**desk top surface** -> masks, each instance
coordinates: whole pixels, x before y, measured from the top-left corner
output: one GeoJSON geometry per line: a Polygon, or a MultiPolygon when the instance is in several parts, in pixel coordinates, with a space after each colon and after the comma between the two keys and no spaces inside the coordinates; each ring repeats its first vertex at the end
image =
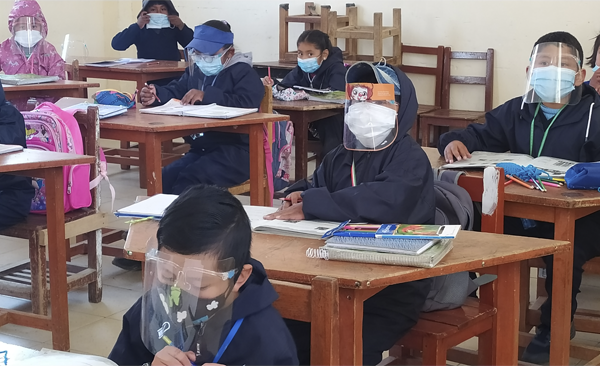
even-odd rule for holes
{"type": "Polygon", "coordinates": [[[273,122],[289,119],[287,115],[282,115],[259,113],[254,113],[239,117],[227,119],[214,119],[191,117],[185,117],[168,115],[146,114],[141,113],[135,110],[130,110],[123,115],[105,119],[100,121],[100,129],[137,131],[148,132],[164,132],[193,129],[212,128],[229,127],[234,126],[258,124],[273,122]]]}
{"type": "MultiPolygon", "coordinates": [[[[253,257],[262,262],[267,270],[270,279],[306,284],[310,284],[313,277],[322,276],[338,279],[340,286],[346,288],[369,288],[378,287],[451,273],[476,269],[539,257],[557,252],[571,251],[570,242],[509,236],[485,233],[461,231],[453,243],[454,247],[446,257],[434,268],[428,269],[412,267],[333,261],[307,258],[306,251],[310,248],[318,248],[324,244],[322,240],[253,233],[252,252],[253,257]]],[[[145,221],[131,226],[124,250],[138,254],[145,253],[147,240],[156,234],[158,224],[154,221],[145,221]]]]}
{"type": "Polygon", "coordinates": [[[280,111],[302,111],[329,110],[343,110],[345,106],[344,104],[313,101],[308,100],[288,101],[273,100],[273,109],[280,111]]]}
{"type": "Polygon", "coordinates": [[[0,154],[0,173],[5,173],[21,171],[43,169],[82,164],[90,164],[94,163],[94,157],[90,156],[45,151],[28,149],[24,149],[23,151],[4,154],[0,154]]]}
{"type": "MultiPolygon", "coordinates": [[[[562,208],[583,208],[600,206],[600,193],[595,190],[569,190],[565,186],[558,188],[548,187],[546,192],[542,192],[538,190],[531,190],[516,184],[511,184],[505,187],[505,200],[509,202],[521,203],[542,206],[546,206],[562,208]]],[[[438,168],[446,164],[436,148],[424,148],[423,149],[426,153],[433,168],[438,168]]],[[[474,176],[483,177],[483,171],[481,168],[477,170],[463,170],[470,176],[474,176]]]]}
{"type": "Polygon", "coordinates": [[[101,85],[98,83],[83,81],[64,80],[60,80],[55,82],[35,84],[25,85],[7,85],[3,84],[2,86],[5,92],[7,93],[19,91],[32,91],[55,90],[78,89],[82,89],[98,87],[101,85]]]}
{"type": "MultiPolygon", "coordinates": [[[[140,73],[138,74],[146,73],[185,72],[187,67],[187,63],[183,61],[154,61],[146,63],[135,63],[120,65],[109,67],[105,67],[89,66],[82,63],[79,65],[80,71],[89,71],[111,73],[111,72],[124,73],[140,73]]],[[[106,59],[94,59],[86,61],[89,62],[106,61],[106,59]]]]}

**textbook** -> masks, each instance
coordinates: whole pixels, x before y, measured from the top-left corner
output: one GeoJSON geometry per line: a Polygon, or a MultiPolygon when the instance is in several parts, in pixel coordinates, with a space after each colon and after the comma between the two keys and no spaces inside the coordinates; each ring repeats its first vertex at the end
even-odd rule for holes
{"type": "Polygon", "coordinates": [[[14,152],[22,151],[23,149],[23,147],[19,145],[12,145],[4,144],[0,144],[0,154],[4,154],[14,152]]]}
{"type": "MultiPolygon", "coordinates": [[[[303,90],[314,93],[326,94],[334,92],[332,90],[324,89],[317,89],[308,87],[298,86],[297,85],[293,86],[294,89],[298,89],[303,90]]],[[[345,98],[345,93],[344,95],[344,100],[345,98]]],[[[341,92],[344,93],[346,92],[341,92]]]]}
{"type": "Polygon", "coordinates": [[[346,100],[346,96],[344,91],[334,91],[324,94],[312,93],[308,93],[308,100],[320,102],[331,103],[341,104],[345,104],[346,100]]]}
{"type": "Polygon", "coordinates": [[[12,75],[0,74],[0,80],[2,84],[9,85],[28,85],[46,83],[54,82],[59,80],[59,76],[42,76],[34,74],[18,74],[12,75]]]}
{"type": "Polygon", "coordinates": [[[386,253],[390,253],[410,255],[419,255],[434,245],[437,244],[439,240],[420,239],[405,239],[401,238],[385,239],[362,237],[354,237],[334,236],[326,240],[327,247],[333,248],[359,250],[386,253]]]}
{"type": "Polygon", "coordinates": [[[350,224],[327,233],[332,236],[372,238],[383,239],[426,239],[430,240],[441,239],[454,239],[461,229],[461,225],[437,225],[403,224],[364,225],[362,224],[350,224]]]}
{"type": "Polygon", "coordinates": [[[147,63],[155,61],[155,59],[131,58],[123,58],[116,60],[112,60],[102,61],[83,64],[86,66],[103,67],[110,67],[123,65],[127,64],[138,63],[147,63]]]}
{"type": "Polygon", "coordinates": [[[216,104],[204,105],[182,105],[180,100],[172,99],[170,101],[161,106],[140,109],[140,113],[182,116],[188,117],[211,118],[226,119],[238,117],[257,112],[258,108],[237,108],[220,106],[216,104]]]}
{"type": "Polygon", "coordinates": [[[554,177],[563,177],[568,169],[578,163],[569,160],[543,156],[535,158],[525,154],[507,153],[496,153],[490,152],[476,151],[471,154],[471,158],[444,165],[441,167],[445,169],[471,169],[493,167],[500,163],[512,163],[524,166],[532,165],[539,169],[544,170],[554,177]]]}
{"type": "Polygon", "coordinates": [[[80,110],[87,111],[89,106],[94,106],[98,107],[99,115],[99,119],[103,119],[119,115],[126,113],[128,108],[124,106],[120,106],[97,104],[84,102],[82,103],[76,104],[62,109],[67,110],[80,110]]]}

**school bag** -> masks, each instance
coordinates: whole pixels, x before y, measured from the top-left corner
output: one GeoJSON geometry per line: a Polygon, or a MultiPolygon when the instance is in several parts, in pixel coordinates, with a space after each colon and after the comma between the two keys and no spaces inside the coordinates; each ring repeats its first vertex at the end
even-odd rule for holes
{"type": "MultiPolygon", "coordinates": [[[[69,112],[63,110],[51,103],[43,103],[34,110],[22,113],[25,121],[27,147],[31,149],[78,154],[84,154],[83,141],[79,126],[73,115],[74,111],[69,112]]],[[[73,210],[90,206],[92,202],[91,189],[95,186],[90,184],[90,164],[81,164],[83,165],[67,166],[63,167],[64,199],[64,211],[68,212],[73,210]]],[[[46,214],[46,200],[44,179],[33,178],[33,184],[36,191],[31,206],[31,213],[46,214]]],[[[100,173],[100,177],[106,177],[106,171],[100,173]]],[[[98,179],[96,185],[100,183],[98,179]]]]}
{"type": "MultiPolygon", "coordinates": [[[[435,225],[455,225],[460,224],[463,230],[472,230],[474,217],[472,201],[468,192],[457,184],[459,178],[462,172],[433,169],[434,177],[434,189],[436,208],[435,225]]],[[[478,286],[469,276],[469,272],[460,272],[433,278],[433,283],[422,310],[424,312],[457,308],[463,305],[469,294],[476,290],[478,286]]]]}

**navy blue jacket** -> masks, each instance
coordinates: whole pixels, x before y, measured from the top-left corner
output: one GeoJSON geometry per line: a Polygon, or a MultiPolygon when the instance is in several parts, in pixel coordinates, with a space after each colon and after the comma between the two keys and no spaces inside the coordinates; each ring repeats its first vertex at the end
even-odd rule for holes
{"type": "Polygon", "coordinates": [[[178,28],[148,29],[145,27],[141,30],[137,23],[135,23],[113,37],[111,45],[114,50],[123,51],[127,50],[130,46],[135,44],[137,51],[137,57],[141,58],[163,60],[180,61],[181,57],[178,46],[178,42],[184,48],[190,43],[193,38],[193,30],[186,25],[184,25],[183,31],[178,28]]]}
{"type": "MultiPolygon", "coordinates": [[[[218,362],[225,365],[298,365],[297,353],[294,342],[284,322],[277,310],[273,308],[272,303],[279,297],[267,278],[265,270],[261,263],[251,258],[250,263],[253,267],[253,271],[246,283],[240,290],[239,295],[233,303],[232,321],[227,323],[223,334],[228,334],[232,325],[239,319],[244,318],[243,322],[238,331],[218,362]]],[[[142,341],[140,332],[141,312],[141,297],[123,317],[123,328],[108,358],[119,365],[141,365],[146,362],[151,364],[154,356],[145,346],[142,341]]]]}
{"type": "MultiPolygon", "coordinates": [[[[469,151],[511,152],[516,153],[530,154],[530,137],[531,125],[538,104],[522,104],[522,97],[517,97],[485,114],[486,121],[484,125],[472,124],[465,129],[446,133],[441,136],[438,148],[441,155],[448,144],[456,139],[463,142],[469,151]]],[[[600,97],[596,91],[587,84],[583,84],[582,98],[577,105],[568,105],[562,110],[548,133],[546,141],[541,155],[581,162],[600,161],[600,97]]],[[[540,110],[535,119],[534,125],[533,156],[537,156],[544,133],[549,122],[540,110]]]]}
{"type": "MultiPolygon", "coordinates": [[[[29,213],[32,199],[35,192],[30,178],[19,176],[0,174],[0,229],[10,226],[25,218],[29,213]]],[[[0,84],[0,144],[7,144],[18,145],[26,147],[26,136],[24,119],[21,113],[12,105],[6,100],[4,90],[0,84]]]]}
{"type": "Polygon", "coordinates": [[[290,188],[287,192],[303,190],[303,211],[306,219],[317,219],[333,221],[351,220],[355,222],[429,224],[433,224],[435,216],[435,205],[432,170],[428,158],[422,149],[407,133],[415,121],[418,104],[413,84],[404,73],[394,67],[400,81],[401,96],[396,98],[399,104],[398,121],[398,134],[391,146],[377,152],[362,152],[347,150],[341,145],[326,155],[321,165],[314,174],[312,185],[308,185],[304,179],[290,188]],[[352,187],[351,170],[353,160],[355,162],[357,186],[352,187]]]}
{"type": "MultiPolygon", "coordinates": [[[[164,87],[156,86],[157,95],[161,102],[155,101],[154,105],[161,105],[173,98],[182,99],[188,91],[195,89],[204,91],[204,98],[200,104],[210,104],[215,103],[222,106],[245,108],[259,108],[264,94],[264,87],[258,75],[251,65],[251,54],[236,53],[221,72],[215,76],[205,76],[195,64],[191,75],[189,68],[179,80],[172,81],[164,87]]],[[[203,149],[207,150],[223,144],[236,144],[248,149],[249,140],[247,134],[242,134],[219,132],[207,132],[193,139],[186,137],[186,142],[190,143],[193,149],[203,149]]]]}
{"type": "Polygon", "coordinates": [[[309,75],[297,66],[285,76],[279,85],[289,88],[295,86],[309,87],[319,89],[329,89],[339,91],[344,91],[346,83],[345,80],[346,68],[343,63],[342,52],[338,47],[333,47],[328,57],[321,65],[315,73],[312,83],[310,82],[309,75]]]}

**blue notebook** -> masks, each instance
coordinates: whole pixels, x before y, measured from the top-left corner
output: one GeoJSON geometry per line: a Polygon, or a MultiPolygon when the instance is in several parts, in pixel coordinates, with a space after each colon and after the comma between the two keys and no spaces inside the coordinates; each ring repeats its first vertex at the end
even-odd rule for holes
{"type": "Polygon", "coordinates": [[[439,242],[439,240],[421,239],[407,239],[401,238],[383,239],[364,237],[334,236],[326,241],[328,247],[343,249],[361,250],[366,251],[411,255],[419,255],[439,242]]]}

